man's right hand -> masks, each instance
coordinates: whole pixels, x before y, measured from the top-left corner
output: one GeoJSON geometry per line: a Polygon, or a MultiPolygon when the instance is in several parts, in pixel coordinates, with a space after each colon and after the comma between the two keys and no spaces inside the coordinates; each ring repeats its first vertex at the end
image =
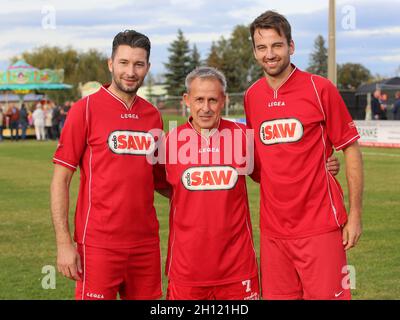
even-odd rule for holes
{"type": "Polygon", "coordinates": [[[73,280],[80,281],[81,279],[80,274],[82,274],[81,260],[78,252],[76,248],[71,242],[67,244],[58,244],[57,249],[57,263],[58,271],[68,278],[73,280]]]}

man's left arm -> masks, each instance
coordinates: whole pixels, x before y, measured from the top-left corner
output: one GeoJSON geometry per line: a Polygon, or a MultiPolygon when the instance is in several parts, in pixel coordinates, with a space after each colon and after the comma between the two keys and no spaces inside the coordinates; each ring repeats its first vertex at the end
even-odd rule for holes
{"type": "Polygon", "coordinates": [[[361,219],[362,213],[362,199],[364,183],[363,170],[363,164],[362,157],[358,142],[356,142],[342,150],[344,151],[346,170],[346,175],[349,193],[349,211],[348,220],[343,229],[343,243],[346,251],[356,245],[362,233],[362,223],[361,219]]]}

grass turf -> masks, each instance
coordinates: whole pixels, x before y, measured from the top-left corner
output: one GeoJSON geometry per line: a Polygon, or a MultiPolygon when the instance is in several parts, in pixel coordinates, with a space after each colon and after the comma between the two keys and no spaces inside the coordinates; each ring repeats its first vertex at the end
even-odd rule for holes
{"type": "MultiPolygon", "coordinates": [[[[0,232],[0,299],[74,299],[74,283],[57,274],[55,290],[42,288],[42,268],[47,265],[55,266],[56,251],[54,235],[51,222],[49,206],[49,188],[53,168],[51,158],[56,146],[56,142],[38,142],[34,141],[16,142],[5,141],[0,144],[0,211],[1,215],[0,232]]],[[[400,299],[400,219],[399,215],[400,199],[400,150],[378,148],[363,148],[365,176],[364,213],[363,212],[364,233],[358,246],[350,251],[348,255],[349,264],[356,267],[356,289],[352,291],[354,299],[400,299]]],[[[168,201],[156,194],[155,203],[160,223],[160,232],[163,263],[166,257],[168,230],[168,201]]],[[[256,249],[259,251],[259,220],[258,216],[259,202],[258,185],[248,180],[249,195],[256,249]]],[[[76,173],[71,186],[71,201],[70,220],[72,223],[79,179],[76,173]]],[[[339,178],[346,192],[343,155],[339,152],[342,168],[339,178]]],[[[168,130],[168,121],[177,117],[169,116],[164,119],[165,123],[164,127],[168,130]]],[[[184,123],[185,118],[178,118],[178,124],[184,123]]],[[[164,276],[164,291],[166,287],[166,280],[164,276]]]]}

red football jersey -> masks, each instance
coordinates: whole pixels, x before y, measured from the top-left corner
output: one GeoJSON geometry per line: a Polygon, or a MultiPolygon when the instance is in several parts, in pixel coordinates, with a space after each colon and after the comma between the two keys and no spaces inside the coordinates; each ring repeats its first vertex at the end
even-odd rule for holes
{"type": "Polygon", "coordinates": [[[159,241],[158,230],[159,226],[153,202],[155,187],[162,187],[166,184],[164,172],[153,165],[149,159],[156,149],[162,130],[162,121],[159,111],[147,101],[137,96],[130,107],[109,91],[105,86],[97,92],[76,102],[69,112],[53,161],[74,171],[80,166],[80,186],[75,215],[75,239],[77,243],[106,248],[126,248],[159,241]]]}
{"type": "Polygon", "coordinates": [[[257,275],[257,264],[252,235],[252,231],[246,185],[246,174],[252,170],[247,157],[247,139],[244,125],[225,120],[220,121],[218,129],[214,129],[208,137],[201,136],[192,126],[190,122],[170,131],[166,140],[166,164],[167,180],[172,187],[172,194],[170,212],[170,228],[168,257],[166,265],[166,274],[179,285],[198,286],[220,285],[250,279],[257,275]]]}
{"type": "Polygon", "coordinates": [[[247,122],[248,126],[254,129],[255,145],[261,168],[261,187],[260,222],[261,232],[271,237],[294,238],[310,236],[335,230],[346,223],[347,217],[343,199],[343,193],[338,182],[326,169],[327,158],[332,154],[333,148],[340,150],[355,142],[359,136],[348,110],[337,90],[327,79],[301,71],[294,67],[293,71],[285,82],[276,90],[272,89],[265,78],[261,78],[247,90],[244,100],[247,122]]]}

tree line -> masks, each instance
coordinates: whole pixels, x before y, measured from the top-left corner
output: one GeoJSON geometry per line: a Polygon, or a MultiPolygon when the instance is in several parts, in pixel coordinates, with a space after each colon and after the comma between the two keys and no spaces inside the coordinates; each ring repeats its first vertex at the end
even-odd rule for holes
{"type": "MultiPolygon", "coordinates": [[[[184,91],[183,85],[186,74],[192,70],[194,66],[205,65],[215,67],[223,72],[227,79],[229,92],[240,93],[244,92],[250,84],[263,76],[262,68],[257,64],[253,55],[253,48],[249,31],[249,27],[244,25],[238,25],[234,29],[231,35],[227,40],[223,36],[217,42],[212,42],[210,51],[204,61],[200,59],[196,53],[196,61],[191,58],[195,51],[191,51],[189,41],[184,37],[183,32],[179,29],[177,39],[172,43],[168,49],[170,53],[169,62],[165,64],[167,70],[166,81],[168,94],[174,96],[180,96],[184,91]]],[[[342,64],[338,64],[337,72],[338,84],[339,89],[355,89],[363,83],[372,81],[374,79],[370,71],[364,66],[358,63],[346,63],[342,64]]],[[[307,71],[327,78],[327,69],[328,53],[323,36],[318,35],[314,43],[314,47],[309,60],[309,65],[307,71]]]]}
{"type": "MultiPolygon", "coordinates": [[[[213,41],[206,57],[202,59],[196,44],[191,45],[185,36],[182,30],[178,30],[176,39],[169,45],[168,50],[169,54],[168,59],[164,64],[166,72],[161,77],[169,96],[181,96],[185,90],[184,83],[186,75],[196,67],[202,65],[212,66],[220,70],[225,74],[228,84],[228,93],[242,93],[248,88],[249,84],[262,77],[263,73],[261,68],[257,64],[253,56],[253,49],[248,25],[237,25],[228,38],[222,37],[217,41],[213,41]]],[[[44,46],[22,53],[22,58],[28,63],[38,68],[64,69],[65,82],[74,86],[73,90],[58,92],[47,92],[48,96],[56,101],[75,100],[81,98],[78,89],[79,83],[84,83],[88,81],[97,81],[101,83],[106,83],[110,81],[110,75],[107,65],[107,56],[94,48],[84,53],[70,47],[64,49],[57,47],[44,46]]],[[[372,81],[373,77],[368,69],[362,65],[357,63],[338,64],[338,89],[355,89],[362,83],[372,81]]],[[[311,54],[307,71],[326,77],[327,73],[327,51],[324,38],[320,34],[315,40],[313,50],[311,54]]],[[[146,82],[151,86],[156,82],[154,77],[151,73],[146,82]]],[[[12,62],[16,61],[18,57],[13,57],[12,62]]]]}
{"type": "Polygon", "coordinates": [[[83,84],[89,81],[97,81],[101,83],[108,83],[111,79],[107,64],[107,56],[101,52],[95,49],[91,49],[85,52],[81,52],[71,47],[64,48],[46,46],[42,46],[31,51],[25,51],[19,56],[13,57],[11,62],[13,63],[22,58],[29,64],[39,69],[49,68],[50,69],[64,69],[64,82],[73,85],[72,90],[58,91],[45,91],[46,95],[52,100],[59,103],[69,100],[75,101],[80,98],[79,83],[83,84]]]}

